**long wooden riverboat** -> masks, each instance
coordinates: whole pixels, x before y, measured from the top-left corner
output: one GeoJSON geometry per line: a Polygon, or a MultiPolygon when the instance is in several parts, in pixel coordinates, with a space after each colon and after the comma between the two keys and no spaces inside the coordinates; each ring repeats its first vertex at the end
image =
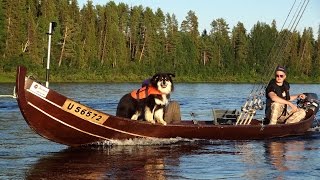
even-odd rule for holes
{"type": "Polygon", "coordinates": [[[259,119],[252,119],[249,124],[243,125],[238,125],[233,121],[226,123],[219,123],[215,120],[198,121],[184,120],[174,123],[168,123],[167,125],[157,124],[152,124],[145,121],[127,119],[119,117],[96,110],[58,93],[58,92],[48,88],[35,80],[34,78],[26,76],[27,71],[25,67],[18,66],[17,70],[16,83],[16,92],[18,105],[25,120],[32,129],[40,135],[52,141],[70,146],[86,145],[109,140],[122,140],[138,138],[177,138],[223,140],[254,140],[293,136],[305,134],[312,125],[319,107],[316,100],[316,95],[311,93],[313,100],[309,102],[304,102],[308,104],[307,115],[301,122],[291,124],[264,125],[259,119]]]}

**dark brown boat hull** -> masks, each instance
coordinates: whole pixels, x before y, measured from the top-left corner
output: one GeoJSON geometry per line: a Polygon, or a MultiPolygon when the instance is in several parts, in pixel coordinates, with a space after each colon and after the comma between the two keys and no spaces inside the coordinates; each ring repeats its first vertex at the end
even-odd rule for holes
{"type": "Polygon", "coordinates": [[[240,140],[265,139],[290,136],[303,134],[311,127],[315,117],[314,115],[298,123],[266,126],[262,125],[257,120],[253,120],[251,125],[216,125],[211,121],[199,121],[196,125],[190,121],[181,121],[181,123],[169,124],[165,126],[161,124],[152,124],[142,121],[136,121],[118,117],[102,112],[93,109],[70,99],[52,90],[48,89],[31,79],[26,77],[26,69],[23,67],[18,67],[17,72],[16,86],[17,100],[21,111],[28,125],[38,134],[52,141],[71,146],[75,146],[93,143],[108,140],[120,140],[136,138],[177,138],[175,137],[194,139],[240,140]]]}

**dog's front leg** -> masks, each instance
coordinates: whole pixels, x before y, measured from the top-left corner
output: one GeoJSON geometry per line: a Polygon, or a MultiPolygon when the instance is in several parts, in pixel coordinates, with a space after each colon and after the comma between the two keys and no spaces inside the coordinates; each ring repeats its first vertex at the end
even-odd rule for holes
{"type": "Polygon", "coordinates": [[[140,111],[136,111],[135,114],[132,115],[131,119],[134,120],[138,120],[138,118],[141,114],[141,112],[140,111]]]}
{"type": "Polygon", "coordinates": [[[161,108],[156,110],[155,110],[154,114],[156,121],[164,125],[168,125],[167,124],[164,120],[163,118],[164,112],[163,108],[161,108]]]}
{"type": "Polygon", "coordinates": [[[146,106],[145,111],[145,120],[149,122],[154,124],[155,122],[153,118],[153,113],[148,106],[147,108],[146,106]]]}

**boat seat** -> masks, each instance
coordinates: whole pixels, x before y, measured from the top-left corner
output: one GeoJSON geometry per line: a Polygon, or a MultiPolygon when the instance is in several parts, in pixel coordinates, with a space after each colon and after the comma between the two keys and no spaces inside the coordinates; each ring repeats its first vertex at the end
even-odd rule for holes
{"type": "Polygon", "coordinates": [[[235,110],[223,109],[213,109],[213,122],[215,125],[224,124],[228,124],[230,125],[235,124],[236,120],[240,113],[238,110],[234,109],[235,110]]]}

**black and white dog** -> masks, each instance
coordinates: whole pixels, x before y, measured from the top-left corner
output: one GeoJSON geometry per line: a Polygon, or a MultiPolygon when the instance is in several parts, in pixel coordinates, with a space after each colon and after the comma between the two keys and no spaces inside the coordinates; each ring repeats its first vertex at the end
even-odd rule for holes
{"type": "Polygon", "coordinates": [[[151,123],[155,123],[156,121],[164,125],[168,124],[164,120],[164,111],[165,107],[168,102],[171,92],[173,92],[174,88],[172,77],[175,77],[175,75],[171,73],[158,73],[153,76],[148,84],[143,85],[143,87],[139,89],[125,95],[121,98],[118,104],[117,109],[116,115],[120,117],[130,118],[134,120],[143,119],[151,123]]]}

